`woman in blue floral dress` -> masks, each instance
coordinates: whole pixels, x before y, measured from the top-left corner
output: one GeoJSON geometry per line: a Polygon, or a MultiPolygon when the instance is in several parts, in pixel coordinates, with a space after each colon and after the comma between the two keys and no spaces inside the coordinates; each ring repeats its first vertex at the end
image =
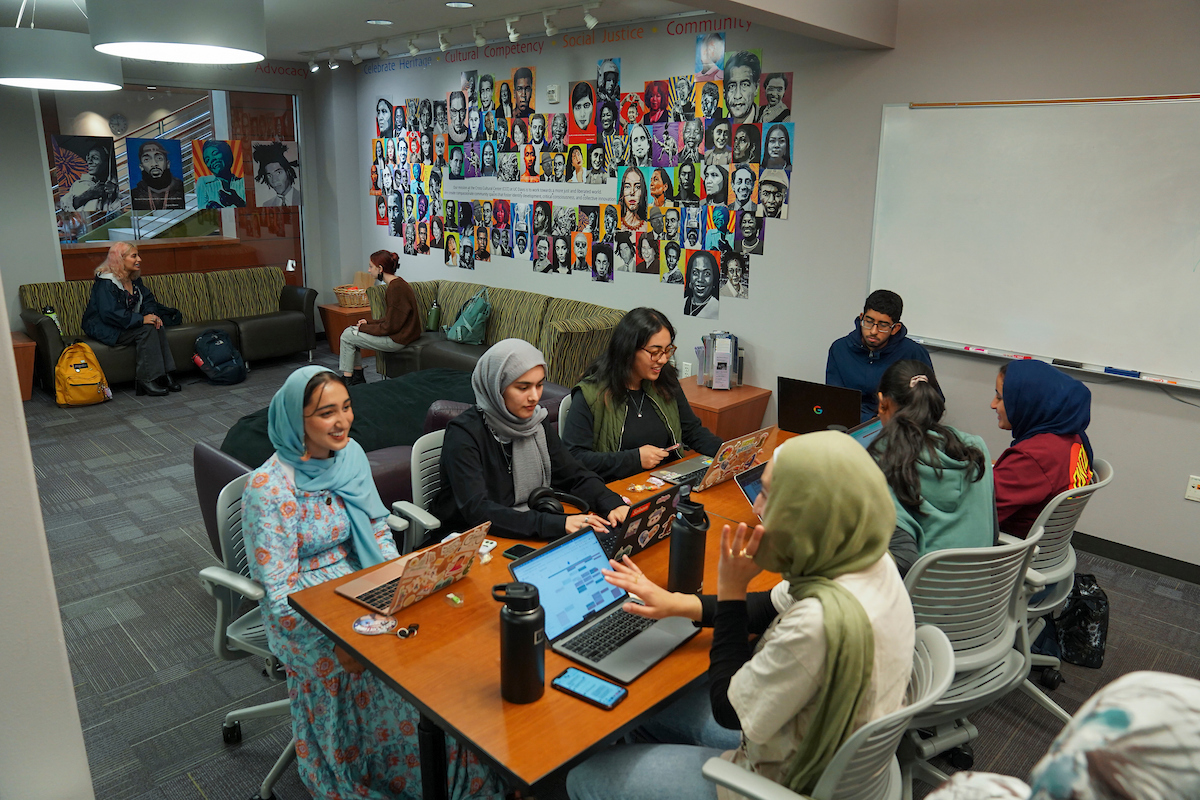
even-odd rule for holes
{"type": "MultiPolygon", "coordinates": [[[[261,607],[271,651],[285,664],[301,780],[318,799],[422,797],[416,710],[289,607],[287,597],[291,593],[398,556],[386,519],[388,513],[378,496],[363,449],[348,436],[354,413],[342,378],[324,367],[303,367],[292,374],[271,401],[268,432],[277,452],[253,474],[243,494],[243,524],[252,577],[267,589],[261,607]]],[[[501,796],[501,784],[474,754],[448,739],[449,795],[455,800],[501,796]]]]}

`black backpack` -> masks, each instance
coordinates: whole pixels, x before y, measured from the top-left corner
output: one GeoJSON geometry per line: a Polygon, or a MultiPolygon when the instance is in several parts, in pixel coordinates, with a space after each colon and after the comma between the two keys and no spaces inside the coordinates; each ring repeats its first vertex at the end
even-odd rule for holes
{"type": "Polygon", "coordinates": [[[205,376],[210,384],[219,385],[230,385],[239,383],[245,380],[247,371],[244,360],[233,344],[228,334],[218,329],[208,329],[198,336],[195,342],[195,353],[193,361],[205,376]]]}

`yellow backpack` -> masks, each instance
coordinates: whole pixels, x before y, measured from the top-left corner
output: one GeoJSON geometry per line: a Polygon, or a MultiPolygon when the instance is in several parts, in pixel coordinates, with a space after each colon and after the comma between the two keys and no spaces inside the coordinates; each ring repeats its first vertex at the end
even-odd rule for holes
{"type": "Polygon", "coordinates": [[[104,402],[112,397],[104,373],[92,348],[87,344],[80,342],[66,346],[58,360],[55,371],[56,401],[59,407],[85,406],[104,402]]]}

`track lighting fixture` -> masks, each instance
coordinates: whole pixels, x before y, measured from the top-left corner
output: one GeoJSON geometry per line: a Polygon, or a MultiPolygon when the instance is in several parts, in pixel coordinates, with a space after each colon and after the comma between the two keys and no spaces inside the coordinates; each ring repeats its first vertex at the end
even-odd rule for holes
{"type": "Polygon", "coordinates": [[[553,14],[558,12],[543,12],[543,20],[545,28],[545,32],[548,37],[554,37],[558,32],[558,28],[553,23],[551,18],[553,14]]]}
{"type": "Polygon", "coordinates": [[[450,47],[448,36],[450,29],[441,29],[438,33],[439,46],[442,52],[447,51],[450,47]]]}
{"type": "Polygon", "coordinates": [[[515,29],[515,24],[521,19],[518,15],[513,17],[507,17],[505,20],[508,32],[508,37],[510,42],[515,43],[519,40],[521,34],[515,29]]]}
{"type": "Polygon", "coordinates": [[[584,22],[587,28],[591,30],[595,28],[599,21],[596,17],[591,14],[591,11],[599,6],[583,6],[584,14],[584,22]]]}
{"type": "Polygon", "coordinates": [[[362,59],[359,53],[357,48],[351,48],[351,60],[352,64],[356,66],[362,63],[362,59]]]}
{"type": "Polygon", "coordinates": [[[481,33],[479,24],[472,25],[474,41],[477,47],[483,48],[487,42],[486,38],[481,33]]]}
{"type": "Polygon", "coordinates": [[[390,57],[390,53],[385,46],[384,42],[380,41],[377,45],[378,56],[382,59],[386,59],[390,57]]]}
{"type": "Polygon", "coordinates": [[[410,38],[408,42],[408,49],[411,56],[415,56],[420,53],[420,49],[416,46],[415,42],[415,38],[410,38]]]}
{"type": "Polygon", "coordinates": [[[319,66],[314,59],[310,58],[308,65],[310,72],[315,73],[319,71],[319,66]]]}
{"type": "Polygon", "coordinates": [[[333,59],[332,54],[328,62],[328,66],[331,71],[339,68],[340,66],[339,62],[334,58],[333,59]]]}

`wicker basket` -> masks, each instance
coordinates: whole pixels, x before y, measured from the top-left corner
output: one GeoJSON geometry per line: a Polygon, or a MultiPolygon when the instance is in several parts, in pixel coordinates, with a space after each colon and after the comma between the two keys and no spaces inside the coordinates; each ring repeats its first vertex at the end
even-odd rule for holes
{"type": "Polygon", "coordinates": [[[369,303],[365,290],[353,285],[334,286],[334,292],[337,298],[338,304],[343,307],[350,308],[368,307],[369,303]]]}

